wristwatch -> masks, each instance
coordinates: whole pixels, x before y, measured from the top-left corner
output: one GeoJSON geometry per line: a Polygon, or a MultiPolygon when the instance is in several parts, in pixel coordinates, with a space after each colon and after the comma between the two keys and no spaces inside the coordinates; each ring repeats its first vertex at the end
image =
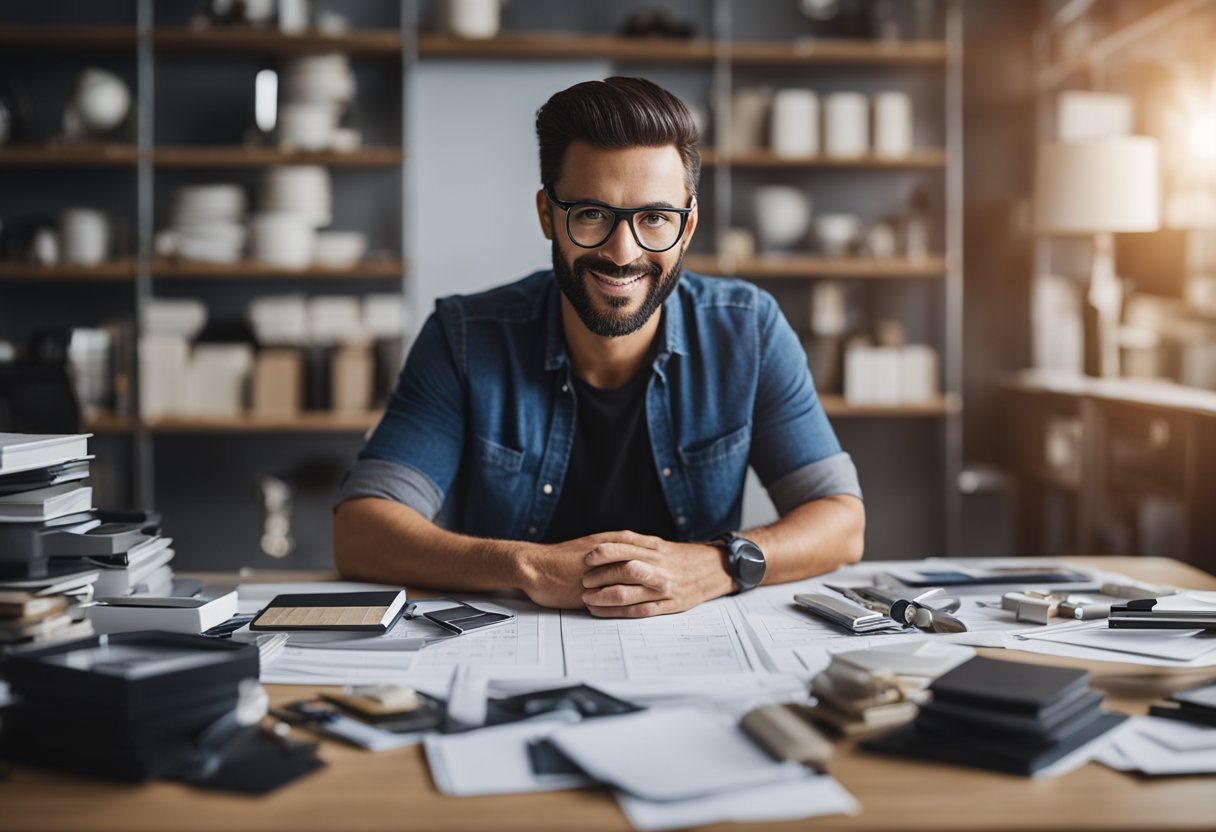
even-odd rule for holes
{"type": "Polygon", "coordinates": [[[751,589],[759,585],[765,575],[766,563],[764,553],[752,540],[730,533],[726,533],[714,538],[710,541],[725,548],[727,570],[736,583],[738,588],[731,594],[737,594],[751,589]]]}

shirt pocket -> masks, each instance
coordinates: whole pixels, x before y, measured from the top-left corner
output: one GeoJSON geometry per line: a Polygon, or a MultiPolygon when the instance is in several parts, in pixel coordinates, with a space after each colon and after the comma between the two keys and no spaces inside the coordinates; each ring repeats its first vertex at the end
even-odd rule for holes
{"type": "Polygon", "coordinates": [[[475,452],[478,459],[488,467],[501,469],[508,472],[518,472],[522,470],[525,456],[524,452],[475,435],[474,440],[475,452]]]}
{"type": "Polygon", "coordinates": [[[751,437],[751,423],[713,439],[681,447],[679,452],[694,500],[692,511],[695,520],[692,529],[724,531],[736,524],[747,468],[751,437]]]}
{"type": "Polygon", "coordinates": [[[745,460],[751,439],[751,424],[749,423],[718,438],[681,447],[679,453],[685,465],[690,468],[699,468],[712,465],[740,456],[745,460]]]}

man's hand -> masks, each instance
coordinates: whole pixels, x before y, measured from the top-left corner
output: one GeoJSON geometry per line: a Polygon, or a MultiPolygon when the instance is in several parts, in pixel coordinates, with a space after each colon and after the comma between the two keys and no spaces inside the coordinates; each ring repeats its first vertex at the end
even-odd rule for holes
{"type": "Polygon", "coordinates": [[[581,600],[593,615],[604,617],[641,617],[680,612],[732,591],[735,585],[726,570],[722,549],[711,544],[670,542],[660,538],[626,531],[594,535],[580,540],[597,540],[583,559],[582,591],[581,600]]]}
{"type": "Polygon", "coordinates": [[[612,535],[600,533],[554,544],[529,544],[522,554],[521,566],[524,576],[522,589],[534,603],[544,607],[564,609],[581,609],[585,606],[583,598],[584,591],[583,578],[586,570],[585,559],[600,543],[614,539],[612,535]]]}

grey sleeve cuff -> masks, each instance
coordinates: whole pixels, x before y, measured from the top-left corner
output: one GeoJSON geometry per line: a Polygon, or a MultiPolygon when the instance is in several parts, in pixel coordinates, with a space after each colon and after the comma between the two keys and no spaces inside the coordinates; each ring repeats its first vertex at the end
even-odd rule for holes
{"type": "Polygon", "coordinates": [[[413,467],[378,459],[362,459],[357,461],[345,475],[340,490],[339,504],[353,498],[372,497],[396,501],[413,509],[432,521],[441,508],[443,496],[438,487],[425,475],[413,467]]]}
{"type": "Polygon", "coordinates": [[[766,489],[779,514],[783,516],[801,504],[829,496],[846,495],[863,498],[856,468],[849,454],[844,451],[792,471],[775,482],[766,489]]]}

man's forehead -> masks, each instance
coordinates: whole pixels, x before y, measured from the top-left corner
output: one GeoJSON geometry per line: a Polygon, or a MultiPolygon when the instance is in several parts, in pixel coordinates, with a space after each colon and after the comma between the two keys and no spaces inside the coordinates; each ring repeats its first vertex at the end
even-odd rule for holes
{"type": "Polygon", "coordinates": [[[623,149],[602,149],[577,140],[570,145],[563,161],[561,176],[556,184],[563,199],[597,199],[602,201],[629,200],[615,204],[643,204],[662,201],[683,202],[688,198],[683,161],[674,145],[632,147],[623,149]]]}

